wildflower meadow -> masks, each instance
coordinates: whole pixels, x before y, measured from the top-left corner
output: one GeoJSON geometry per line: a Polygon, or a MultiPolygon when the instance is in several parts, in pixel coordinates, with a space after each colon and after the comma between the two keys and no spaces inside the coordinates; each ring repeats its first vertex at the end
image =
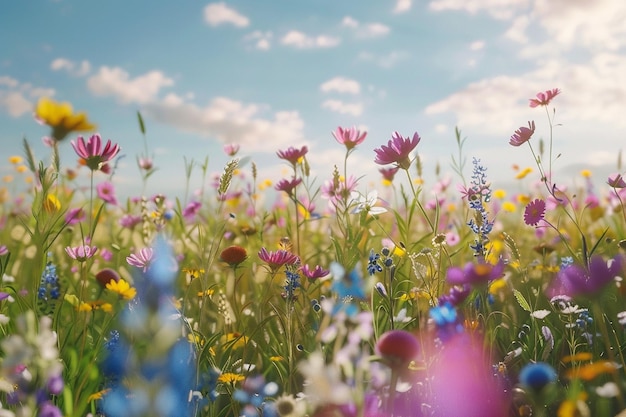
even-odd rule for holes
{"type": "Polygon", "coordinates": [[[309,161],[317,157],[304,145],[275,150],[275,162],[289,170],[283,178],[260,178],[253,158],[241,158],[237,142],[223,146],[230,162],[220,167],[197,163],[179,174],[182,189],[193,174],[202,176],[202,188],[183,199],[144,191],[159,163],[149,151],[149,136],[141,113],[137,113],[138,137],[143,137],[146,151],[135,158],[144,187],[124,201],[116,197],[116,162],[125,141],[100,136],[85,112],[43,97],[34,110],[37,121],[50,127],[50,136],[42,138],[50,154],[35,155],[26,137],[23,155],[5,155],[15,176],[0,189],[0,417],[148,416],[343,417],[525,417],[626,416],[626,287],[623,281],[626,270],[626,183],[619,158],[613,175],[596,185],[589,170],[581,172],[582,186],[553,174],[559,150],[552,146],[560,89],[542,91],[528,101],[538,117],[511,127],[511,139],[502,138],[502,152],[531,153],[536,166],[518,170],[519,190],[499,188],[500,173],[491,171],[478,155],[466,155],[463,133],[457,128],[451,160],[452,176],[437,175],[434,183],[425,182],[423,171],[437,169],[422,162],[419,151],[430,144],[416,132],[393,132],[389,138],[374,138],[354,127],[329,127],[328,144],[345,150],[344,160],[328,161],[328,177],[312,176],[309,161]],[[375,188],[364,182],[362,173],[348,170],[349,157],[366,142],[381,173],[375,188]],[[77,160],[61,161],[59,148],[72,148],[77,160]]]}

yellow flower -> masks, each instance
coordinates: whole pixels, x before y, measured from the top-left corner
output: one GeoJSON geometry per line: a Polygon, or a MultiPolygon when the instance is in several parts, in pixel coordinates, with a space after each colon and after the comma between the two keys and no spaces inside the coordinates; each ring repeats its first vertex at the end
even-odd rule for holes
{"type": "Polygon", "coordinates": [[[183,268],[182,271],[186,273],[191,280],[197,279],[200,275],[204,274],[205,270],[201,268],[183,268]]]}
{"type": "Polygon", "coordinates": [[[578,368],[572,368],[566,372],[566,376],[570,379],[575,379],[573,378],[581,379],[585,381],[589,381],[593,379],[599,375],[607,373],[613,373],[617,372],[617,366],[614,362],[608,361],[597,361],[599,362],[590,363],[582,366],[578,368]]]}
{"type": "Polygon", "coordinates": [[[229,384],[234,385],[238,382],[239,382],[245,379],[243,375],[232,373],[223,373],[218,377],[218,381],[220,382],[229,384]]]}
{"type": "Polygon", "coordinates": [[[506,191],[502,189],[496,189],[493,193],[493,197],[498,199],[502,199],[506,197],[506,191]]]}
{"type": "Polygon", "coordinates": [[[211,288],[204,291],[201,291],[197,293],[197,296],[202,298],[204,297],[208,297],[214,294],[214,289],[211,288]]]}
{"type": "Polygon", "coordinates": [[[21,163],[23,160],[23,158],[19,156],[10,156],[9,158],[9,162],[16,165],[21,163]]]}
{"type": "Polygon", "coordinates": [[[259,190],[264,190],[272,186],[272,182],[270,179],[266,179],[261,183],[259,185],[259,190]]]}
{"type": "Polygon", "coordinates": [[[73,113],[73,109],[70,103],[64,102],[57,102],[43,96],[36,105],[35,115],[38,119],[52,128],[51,136],[57,141],[61,141],[70,133],[74,131],[78,132],[85,131],[91,131],[97,127],[88,121],[86,113],[82,112],[78,113],[73,113]]]}
{"type": "Polygon", "coordinates": [[[502,209],[503,211],[512,213],[516,211],[516,205],[509,201],[506,201],[502,203],[502,209]]]}
{"type": "Polygon", "coordinates": [[[233,333],[228,333],[226,336],[226,343],[232,342],[232,349],[235,350],[244,347],[247,342],[248,344],[248,337],[247,337],[235,332],[231,332],[233,333]]]}
{"type": "Polygon", "coordinates": [[[507,287],[507,281],[503,278],[493,280],[489,286],[489,293],[493,295],[495,295],[507,287]]]}
{"type": "Polygon", "coordinates": [[[580,173],[583,177],[588,178],[590,178],[592,176],[592,172],[588,169],[583,169],[580,173]]]}
{"type": "Polygon", "coordinates": [[[14,176],[9,175],[5,175],[3,178],[3,182],[8,183],[12,182],[14,178],[12,177],[14,176]]]}
{"type": "Polygon", "coordinates": [[[204,340],[200,335],[193,333],[189,333],[187,336],[189,343],[193,344],[200,347],[204,346],[205,341],[204,340]]]}
{"type": "Polygon", "coordinates": [[[281,356],[272,356],[268,359],[273,362],[277,362],[284,361],[284,358],[281,356]]]}
{"type": "Polygon", "coordinates": [[[110,389],[105,389],[103,390],[102,390],[90,395],[87,400],[89,402],[102,399],[104,395],[110,391],[110,389]]]}
{"type": "Polygon", "coordinates": [[[106,284],[106,288],[118,294],[124,298],[128,300],[133,299],[136,295],[136,289],[131,287],[129,283],[123,279],[118,280],[117,282],[113,280],[106,284]]]}
{"type": "Polygon", "coordinates": [[[515,177],[517,179],[522,179],[527,176],[527,175],[533,171],[531,167],[527,167],[518,173],[515,177]]]}
{"type": "Polygon", "coordinates": [[[530,200],[530,196],[522,194],[521,194],[517,196],[517,200],[519,204],[525,205],[529,203],[531,199],[530,200]]]}
{"type": "Polygon", "coordinates": [[[18,173],[23,173],[27,171],[29,169],[24,165],[17,165],[15,168],[18,173]]]}
{"type": "Polygon", "coordinates": [[[104,302],[97,300],[99,301],[85,302],[80,302],[80,305],[77,306],[77,310],[80,312],[88,312],[96,310],[101,310],[107,313],[113,312],[113,306],[109,303],[104,302]]]}
{"type": "Polygon", "coordinates": [[[45,201],[43,203],[43,207],[45,211],[49,213],[53,213],[61,209],[61,204],[59,200],[56,196],[52,194],[48,194],[46,197],[45,201]]]}

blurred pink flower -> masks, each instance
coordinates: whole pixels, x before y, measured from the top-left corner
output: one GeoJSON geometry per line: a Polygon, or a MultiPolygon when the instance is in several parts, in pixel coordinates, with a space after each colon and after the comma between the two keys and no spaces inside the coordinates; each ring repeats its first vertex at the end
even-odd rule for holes
{"type": "Polygon", "coordinates": [[[100,251],[100,255],[103,260],[109,262],[113,259],[113,253],[109,250],[105,248],[102,248],[100,251]]]}
{"type": "Polygon", "coordinates": [[[83,262],[90,258],[94,256],[97,251],[97,247],[85,245],[80,245],[82,246],[72,247],[69,246],[65,248],[66,253],[72,258],[80,262],[83,262]]]}
{"type": "Polygon", "coordinates": [[[626,182],[622,176],[622,175],[618,173],[619,174],[613,174],[609,176],[607,180],[607,184],[613,188],[619,189],[626,188],[626,182]]]}
{"type": "Polygon", "coordinates": [[[182,215],[186,221],[192,221],[201,208],[201,203],[198,201],[192,201],[187,204],[187,206],[182,210],[182,215]]]}
{"type": "Polygon", "coordinates": [[[289,251],[283,250],[279,250],[275,252],[268,252],[265,248],[261,248],[261,249],[258,253],[259,258],[263,261],[267,263],[273,271],[277,270],[279,268],[284,265],[288,264],[292,265],[299,262],[299,257],[289,251]]]}
{"type": "Polygon", "coordinates": [[[314,269],[312,269],[307,265],[309,264],[306,264],[302,266],[301,271],[303,275],[304,276],[310,280],[313,280],[321,278],[326,276],[331,272],[328,270],[326,270],[321,267],[322,266],[316,265],[314,269]]]}
{"type": "Polygon", "coordinates": [[[391,185],[394,179],[396,174],[399,170],[399,169],[398,165],[394,167],[389,167],[379,168],[379,171],[383,177],[383,182],[387,185],[391,185]]]}
{"type": "Polygon", "coordinates": [[[308,147],[304,145],[301,149],[297,149],[292,146],[287,149],[283,151],[278,151],[277,156],[281,159],[287,160],[289,162],[294,166],[306,155],[308,151],[308,147]]]}
{"type": "Polygon", "coordinates": [[[355,191],[358,184],[357,178],[351,175],[345,180],[341,178],[335,183],[333,179],[325,181],[320,190],[322,199],[330,199],[329,206],[334,209],[341,201],[348,200],[352,192],[355,191]]]}
{"type": "Polygon", "coordinates": [[[290,180],[285,179],[281,179],[275,186],[276,191],[283,191],[289,195],[290,196],[292,196],[294,192],[294,189],[302,182],[302,178],[295,178],[295,177],[290,180]]]}
{"type": "Polygon", "coordinates": [[[361,132],[354,127],[349,128],[337,127],[337,129],[332,133],[338,143],[342,144],[349,150],[362,143],[365,139],[367,135],[367,132],[361,132]]]}
{"type": "Polygon", "coordinates": [[[495,265],[482,261],[478,261],[477,263],[471,262],[467,263],[463,269],[459,267],[450,267],[447,271],[447,282],[452,285],[460,285],[464,284],[473,285],[482,285],[499,278],[502,276],[504,269],[504,264],[500,262],[495,265]]]}
{"type": "Polygon", "coordinates": [[[408,169],[411,163],[410,154],[415,148],[417,146],[421,139],[417,132],[415,132],[412,139],[408,137],[406,138],[402,137],[398,132],[394,132],[391,140],[388,141],[387,145],[383,145],[379,148],[375,149],[376,157],[374,162],[380,165],[385,165],[395,163],[399,167],[403,169],[408,169]]]}
{"type": "Polygon", "coordinates": [[[96,186],[97,194],[100,199],[109,204],[113,205],[117,205],[118,203],[115,195],[115,191],[114,187],[112,183],[108,181],[103,181],[96,186]]]}
{"type": "Polygon", "coordinates": [[[137,254],[132,254],[126,258],[128,264],[135,267],[142,268],[144,272],[147,270],[152,259],[153,255],[153,248],[143,248],[137,254]]]}
{"type": "Polygon", "coordinates": [[[6,245],[0,245],[0,256],[3,256],[9,253],[8,249],[7,249],[6,245]]]}
{"type": "Polygon", "coordinates": [[[536,98],[529,99],[529,104],[532,109],[538,106],[547,106],[553,98],[557,96],[561,91],[557,88],[549,90],[544,92],[540,92],[536,94],[536,98]]]}
{"type": "Polygon", "coordinates": [[[150,171],[153,167],[153,160],[149,157],[139,157],[137,161],[138,161],[138,166],[142,169],[146,171],[150,171]]]}
{"type": "Polygon", "coordinates": [[[119,223],[122,227],[132,229],[135,225],[139,224],[142,220],[141,216],[138,215],[126,214],[119,219],[119,223]]]}
{"type": "Polygon", "coordinates": [[[74,225],[79,223],[85,220],[86,216],[86,215],[85,211],[81,208],[73,208],[68,211],[65,217],[65,220],[68,225],[74,225]]]}
{"type": "Polygon", "coordinates": [[[234,144],[230,143],[232,144],[227,144],[223,145],[223,149],[227,156],[234,156],[238,153],[240,149],[240,145],[238,144],[234,144]]]}
{"type": "Polygon", "coordinates": [[[81,164],[85,165],[93,171],[101,170],[105,164],[113,159],[119,152],[120,148],[118,144],[113,145],[109,139],[103,149],[102,144],[102,140],[99,134],[95,134],[90,137],[86,143],[85,142],[83,136],[78,136],[76,141],[72,141],[71,144],[80,159],[81,164]]]}
{"type": "Polygon", "coordinates": [[[527,142],[531,138],[535,131],[535,121],[530,122],[529,120],[528,125],[530,127],[521,127],[517,130],[515,132],[511,137],[509,143],[513,146],[518,147],[527,142]]]}

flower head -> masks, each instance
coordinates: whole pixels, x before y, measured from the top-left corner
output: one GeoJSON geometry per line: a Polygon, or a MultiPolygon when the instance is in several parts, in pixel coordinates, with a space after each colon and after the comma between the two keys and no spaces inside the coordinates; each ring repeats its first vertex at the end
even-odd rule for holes
{"type": "Polygon", "coordinates": [[[118,273],[114,270],[109,268],[105,268],[100,271],[96,274],[96,280],[102,287],[106,287],[109,283],[113,281],[117,282],[121,279],[118,273]]]}
{"type": "Polygon", "coordinates": [[[123,279],[120,278],[118,281],[112,280],[107,283],[106,286],[107,289],[118,294],[122,297],[127,300],[131,300],[136,296],[137,292],[135,288],[131,287],[129,283],[123,279]]]}
{"type": "Polygon", "coordinates": [[[348,128],[339,127],[332,133],[338,143],[342,144],[349,150],[362,143],[365,139],[367,135],[367,132],[361,132],[354,127],[348,128]]]}
{"type": "Polygon", "coordinates": [[[72,147],[80,158],[80,162],[90,168],[92,171],[101,170],[119,153],[120,148],[117,144],[113,145],[109,139],[103,148],[102,146],[102,140],[100,135],[96,134],[90,137],[86,143],[82,136],[78,136],[76,141],[71,142],[72,147]]]}
{"type": "Polygon", "coordinates": [[[540,92],[536,94],[536,98],[529,99],[529,104],[531,108],[539,106],[547,106],[551,101],[555,97],[562,92],[557,88],[549,90],[544,92],[540,92]]]}
{"type": "Polygon", "coordinates": [[[528,121],[528,127],[521,127],[517,130],[515,132],[511,137],[509,143],[513,146],[518,147],[527,142],[531,138],[535,131],[535,121],[528,121]]]}
{"type": "Polygon", "coordinates": [[[468,262],[463,269],[456,267],[449,268],[447,272],[447,282],[453,285],[461,285],[465,284],[474,285],[479,285],[484,284],[501,277],[504,269],[504,264],[500,262],[495,265],[481,261],[477,263],[468,262]]]}
{"type": "Polygon", "coordinates": [[[301,267],[301,271],[304,276],[310,280],[315,280],[326,276],[331,272],[328,270],[326,270],[321,267],[322,266],[316,265],[314,269],[312,269],[307,265],[309,264],[306,264],[301,267]]]}
{"type": "Polygon", "coordinates": [[[96,127],[87,120],[87,116],[84,112],[74,113],[71,104],[66,102],[57,102],[44,97],[39,100],[36,106],[34,114],[38,121],[51,127],[52,131],[51,135],[54,141],[62,141],[70,132],[77,131],[93,131],[96,127]]]}
{"type": "Polygon", "coordinates": [[[412,139],[408,137],[406,138],[402,137],[398,132],[394,132],[391,140],[389,140],[387,145],[383,145],[379,148],[375,149],[376,157],[374,162],[380,165],[385,165],[395,163],[399,167],[403,169],[408,169],[411,163],[409,156],[418,144],[421,139],[417,132],[415,132],[412,139]]]}
{"type": "Polygon", "coordinates": [[[103,181],[96,186],[97,196],[105,202],[112,205],[117,205],[118,203],[115,195],[115,191],[114,187],[112,183],[108,181],[103,181]]]}
{"type": "Polygon", "coordinates": [[[352,199],[349,205],[353,205],[355,206],[352,211],[353,214],[357,214],[363,212],[372,215],[376,215],[381,214],[387,212],[387,209],[380,207],[375,206],[378,200],[378,194],[376,190],[373,190],[365,196],[357,192],[353,192],[351,196],[352,199]]]}
{"type": "Polygon", "coordinates": [[[613,174],[608,177],[607,182],[610,187],[618,189],[626,188],[626,182],[622,176],[621,174],[613,174]]]}
{"type": "Polygon", "coordinates": [[[223,147],[224,152],[229,156],[234,156],[238,153],[240,149],[240,145],[231,143],[229,144],[225,144],[223,147]]]}
{"type": "Polygon", "coordinates": [[[399,168],[398,166],[394,167],[388,167],[380,168],[379,171],[381,174],[383,178],[383,184],[387,186],[391,185],[399,168]]]}
{"type": "Polygon", "coordinates": [[[275,185],[275,189],[278,191],[283,191],[289,195],[289,196],[293,196],[294,190],[302,181],[302,179],[293,177],[291,180],[283,179],[282,179],[275,185]]]}
{"type": "Polygon", "coordinates": [[[280,159],[286,160],[294,166],[300,162],[308,152],[308,147],[304,146],[299,149],[290,146],[289,148],[283,151],[278,151],[277,154],[280,159]]]}
{"type": "Polygon", "coordinates": [[[416,358],[419,350],[419,344],[416,336],[404,330],[390,330],[381,335],[376,344],[376,351],[378,355],[382,357],[386,364],[392,368],[398,367],[402,368],[406,368],[411,361],[416,358]]]}
{"type": "Polygon", "coordinates": [[[288,251],[284,250],[272,251],[268,251],[264,248],[262,248],[258,253],[259,258],[263,261],[267,263],[272,271],[275,271],[284,265],[293,265],[300,262],[300,260],[298,256],[288,251]]]}
{"type": "Polygon", "coordinates": [[[546,202],[540,199],[536,199],[532,201],[526,206],[524,214],[524,221],[526,225],[536,226],[540,221],[544,219],[545,212],[546,208],[546,202]]]}
{"type": "Polygon", "coordinates": [[[545,386],[557,380],[557,373],[552,366],[546,363],[540,362],[527,364],[520,372],[519,379],[521,384],[537,392],[541,391],[545,386]]]}
{"type": "Polygon", "coordinates": [[[619,255],[607,262],[599,255],[593,255],[590,260],[587,268],[574,264],[569,265],[561,269],[557,274],[547,291],[549,296],[565,295],[569,297],[573,297],[581,295],[591,295],[598,292],[617,277],[621,276],[623,268],[623,260],[619,255]]]}
{"type": "Polygon", "coordinates": [[[69,247],[69,246],[65,248],[66,253],[73,259],[80,261],[78,262],[83,262],[90,258],[94,256],[98,249],[94,246],[83,245],[76,247],[69,247]]]}
{"type": "Polygon", "coordinates": [[[221,252],[220,256],[220,260],[227,263],[232,267],[236,267],[237,266],[247,259],[247,252],[243,247],[234,245],[235,246],[230,246],[226,248],[221,252]]]}
{"type": "Polygon", "coordinates": [[[147,270],[152,259],[153,255],[153,248],[143,248],[136,254],[132,254],[126,258],[128,264],[140,268],[142,268],[144,272],[147,270]]]}

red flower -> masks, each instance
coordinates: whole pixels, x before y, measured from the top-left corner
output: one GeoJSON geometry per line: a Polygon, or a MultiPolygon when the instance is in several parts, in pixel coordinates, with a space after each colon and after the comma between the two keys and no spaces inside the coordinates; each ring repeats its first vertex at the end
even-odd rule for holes
{"type": "Polygon", "coordinates": [[[521,127],[517,130],[515,132],[511,137],[509,143],[514,146],[518,147],[527,142],[531,138],[535,131],[535,125],[534,121],[530,122],[529,120],[528,125],[530,127],[521,127]]]}
{"type": "Polygon", "coordinates": [[[536,98],[532,99],[529,99],[530,107],[533,108],[539,106],[547,106],[553,98],[557,96],[561,91],[557,88],[549,90],[544,92],[540,92],[536,94],[536,98]]]}
{"type": "Polygon", "coordinates": [[[114,270],[109,268],[105,268],[96,274],[96,279],[99,284],[104,288],[112,281],[119,282],[120,278],[119,274],[114,270]]]}
{"type": "Polygon", "coordinates": [[[236,246],[231,246],[226,248],[221,252],[220,257],[221,260],[227,263],[231,266],[236,267],[241,263],[247,258],[247,254],[246,250],[242,247],[234,245],[236,246]]]}
{"type": "Polygon", "coordinates": [[[376,353],[382,357],[386,364],[392,368],[398,367],[402,368],[406,368],[410,362],[416,358],[419,350],[419,344],[417,338],[411,333],[404,330],[391,330],[384,333],[379,339],[376,344],[376,353]]]}

